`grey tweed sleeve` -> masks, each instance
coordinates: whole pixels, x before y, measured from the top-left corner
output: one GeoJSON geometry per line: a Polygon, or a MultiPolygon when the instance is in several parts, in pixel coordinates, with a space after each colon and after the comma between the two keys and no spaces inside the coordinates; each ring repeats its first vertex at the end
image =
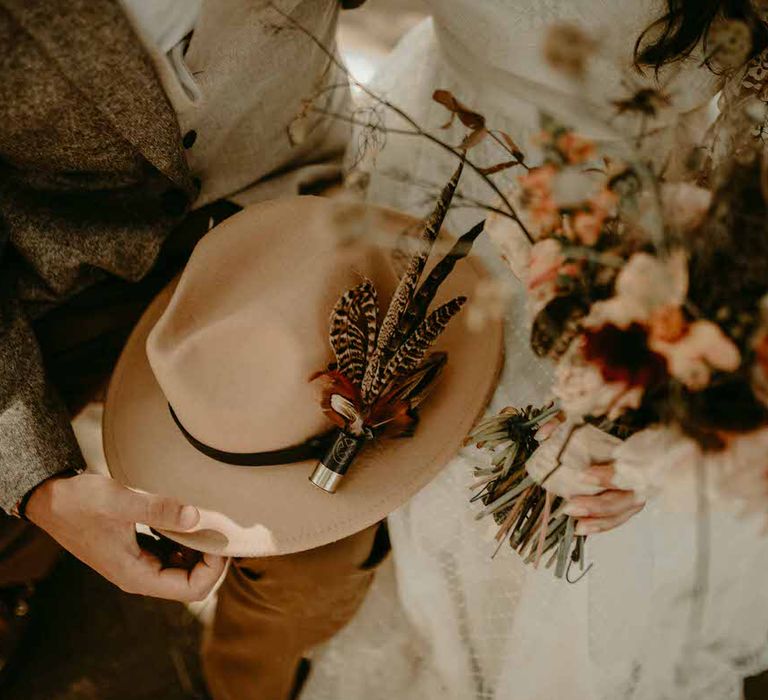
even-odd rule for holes
{"type": "Polygon", "coordinates": [[[43,481],[60,472],[84,467],[83,459],[70,424],[68,413],[53,389],[46,382],[41,354],[35,337],[18,301],[12,298],[0,298],[0,507],[9,514],[26,493],[43,481]]]}

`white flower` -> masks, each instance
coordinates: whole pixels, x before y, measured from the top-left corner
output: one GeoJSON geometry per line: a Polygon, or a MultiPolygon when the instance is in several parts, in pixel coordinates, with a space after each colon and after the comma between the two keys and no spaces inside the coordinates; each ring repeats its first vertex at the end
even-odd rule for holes
{"type": "Polygon", "coordinates": [[[511,284],[505,279],[483,279],[478,282],[472,296],[472,302],[468,307],[466,315],[466,325],[472,332],[479,332],[483,330],[488,322],[503,319],[509,307],[514,295],[514,290],[511,284]]]}
{"type": "Polygon", "coordinates": [[[712,191],[698,187],[690,183],[680,182],[682,183],[667,183],[661,186],[661,197],[664,220],[668,226],[677,231],[682,232],[694,229],[702,222],[712,203],[712,191]]]}
{"type": "Polygon", "coordinates": [[[566,263],[560,243],[554,239],[549,238],[538,242],[531,249],[528,268],[524,278],[528,291],[532,314],[536,313],[547,305],[557,294],[558,280],[562,266],[566,263]]]}
{"type": "Polygon", "coordinates": [[[731,372],[737,371],[741,362],[741,356],[738,348],[723,332],[716,324],[702,319],[689,325],[683,335],[671,342],[651,336],[649,347],[666,358],[669,373],[693,391],[704,389],[709,383],[713,369],[731,372]]]}
{"type": "Polygon", "coordinates": [[[563,410],[570,419],[577,420],[590,415],[598,416],[607,415],[613,419],[627,409],[640,407],[645,387],[638,386],[632,387],[623,382],[606,382],[598,366],[585,360],[581,351],[582,338],[577,338],[571,344],[557,366],[555,374],[554,394],[558,399],[563,410]]]}
{"type": "Polygon", "coordinates": [[[714,484],[714,495],[717,499],[732,503],[745,514],[759,513],[768,514],[768,428],[765,427],[748,433],[731,436],[727,439],[726,448],[722,453],[715,453],[709,460],[717,459],[714,484]]]}
{"type": "Polygon", "coordinates": [[[633,324],[640,324],[648,331],[648,348],[666,359],[668,373],[693,390],[700,390],[708,386],[713,370],[734,371],[740,366],[741,356],[737,347],[716,324],[705,320],[687,321],[682,309],[688,291],[688,272],[685,252],[677,250],[664,259],[645,253],[639,253],[632,256],[626,266],[618,275],[614,297],[594,304],[585,322],[587,328],[600,328],[609,324],[625,330],[633,324]]]}
{"type": "Polygon", "coordinates": [[[601,173],[589,172],[577,167],[565,167],[554,176],[552,182],[552,197],[559,208],[569,208],[581,205],[598,195],[600,191],[605,185],[605,176],[601,173]]]}
{"type": "Polygon", "coordinates": [[[647,323],[656,311],[669,307],[679,307],[684,303],[688,288],[688,273],[686,255],[682,250],[675,250],[666,258],[657,257],[647,253],[637,253],[633,255],[617,277],[614,297],[595,304],[585,322],[586,326],[595,328],[610,324],[625,329],[633,323],[647,323]]]}

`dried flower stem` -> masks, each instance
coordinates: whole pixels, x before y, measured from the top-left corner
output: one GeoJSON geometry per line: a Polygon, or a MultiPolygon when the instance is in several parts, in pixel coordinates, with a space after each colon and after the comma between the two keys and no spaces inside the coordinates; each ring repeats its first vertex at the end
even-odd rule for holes
{"type": "Polygon", "coordinates": [[[549,523],[553,497],[553,493],[547,490],[545,498],[544,507],[541,519],[540,535],[539,538],[533,567],[538,568],[544,549],[545,542],[547,534],[547,529],[545,526],[549,523]]]}
{"type": "MultiPolygon", "coordinates": [[[[481,167],[466,157],[466,150],[453,146],[425,129],[414,119],[401,108],[376,93],[351,75],[344,64],[333,51],[329,50],[316,36],[295,19],[278,7],[274,2],[269,2],[270,6],[297,30],[309,38],[343,74],[350,83],[379,105],[391,111],[402,119],[411,127],[412,131],[402,130],[405,134],[423,137],[427,139],[459,159],[464,161],[467,166],[474,171],[499,198],[511,218],[515,220],[530,243],[534,244],[534,239],[509,200],[499,187],[481,167]]],[[[398,133],[388,127],[376,127],[390,133],[398,133]]]]}

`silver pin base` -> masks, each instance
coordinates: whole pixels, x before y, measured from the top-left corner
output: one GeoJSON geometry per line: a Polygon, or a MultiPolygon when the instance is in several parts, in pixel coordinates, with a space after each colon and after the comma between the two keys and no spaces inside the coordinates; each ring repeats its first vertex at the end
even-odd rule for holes
{"type": "Polygon", "coordinates": [[[316,486],[326,492],[332,494],[336,492],[339,484],[343,478],[343,475],[333,471],[327,467],[321,462],[316,467],[314,471],[310,477],[310,481],[316,486]]]}

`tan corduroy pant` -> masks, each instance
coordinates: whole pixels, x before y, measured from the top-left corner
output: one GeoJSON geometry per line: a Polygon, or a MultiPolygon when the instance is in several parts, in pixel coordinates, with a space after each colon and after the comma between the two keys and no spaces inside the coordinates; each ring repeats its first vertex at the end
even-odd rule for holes
{"type": "Polygon", "coordinates": [[[287,700],[296,696],[298,671],[303,657],[309,649],[333,636],[349,621],[363,601],[377,566],[387,553],[386,532],[382,524],[322,548],[296,554],[258,559],[245,559],[234,562],[219,593],[219,602],[213,626],[208,632],[203,648],[203,664],[213,700],[287,700]]]}

